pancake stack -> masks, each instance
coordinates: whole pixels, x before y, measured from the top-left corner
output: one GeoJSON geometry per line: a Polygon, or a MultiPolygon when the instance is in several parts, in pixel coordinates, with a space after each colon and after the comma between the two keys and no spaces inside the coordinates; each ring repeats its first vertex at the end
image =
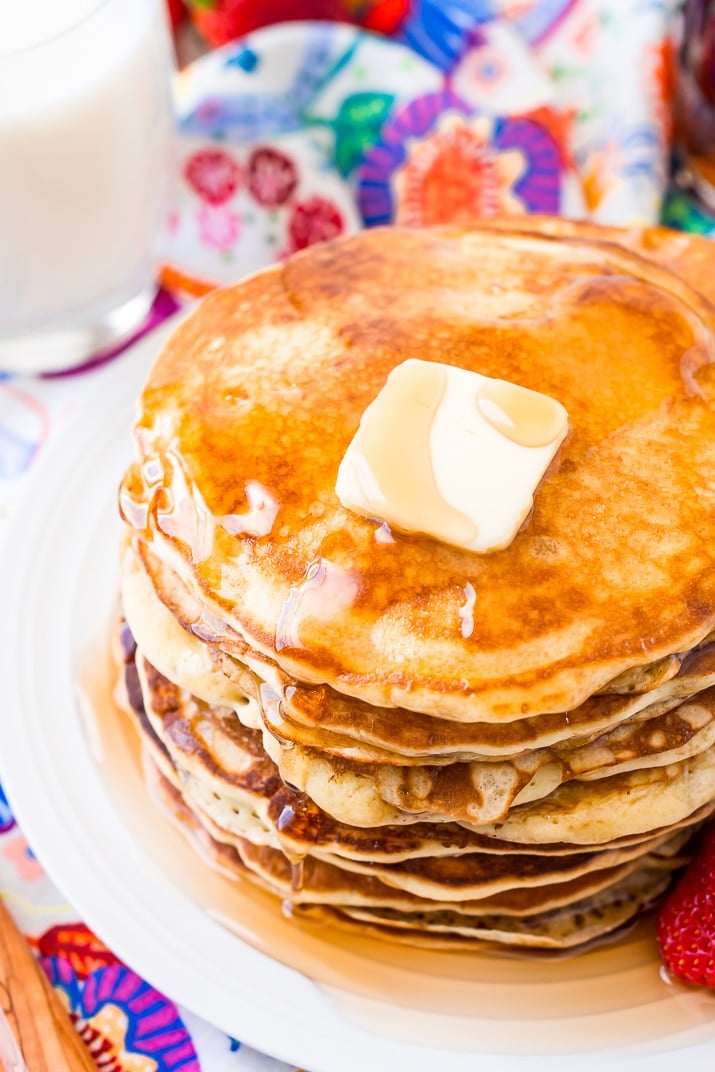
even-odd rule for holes
{"type": "Polygon", "coordinates": [[[142,392],[134,432],[136,458],[124,477],[119,497],[126,533],[122,554],[122,617],[116,639],[125,702],[145,745],[163,800],[197,834],[221,866],[274,892],[293,914],[399,940],[441,946],[498,944],[545,949],[570,948],[616,931],[661,897],[715,803],[715,323],[709,242],[656,229],[628,232],[549,220],[496,222],[467,229],[377,230],[320,246],[206,299],[169,339],[142,392]],[[549,394],[569,412],[570,433],[537,490],[532,511],[508,547],[482,555],[344,509],[335,492],[338,467],[366,410],[393,368],[410,357],[452,365],[549,394]]]}

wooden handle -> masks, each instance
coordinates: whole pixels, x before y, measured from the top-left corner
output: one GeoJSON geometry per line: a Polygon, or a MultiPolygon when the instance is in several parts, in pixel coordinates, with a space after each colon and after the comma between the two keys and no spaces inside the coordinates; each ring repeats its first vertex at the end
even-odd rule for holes
{"type": "Polygon", "coordinates": [[[1,899],[0,901],[0,1005],[12,1029],[28,1068],[32,1072],[98,1072],[95,1065],[55,992],[37,962],[1,899]]]}

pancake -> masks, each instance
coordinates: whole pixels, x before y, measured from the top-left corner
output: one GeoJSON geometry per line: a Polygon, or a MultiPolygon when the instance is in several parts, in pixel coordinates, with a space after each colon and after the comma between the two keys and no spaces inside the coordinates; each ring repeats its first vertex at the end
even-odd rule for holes
{"type": "MultiPolygon", "coordinates": [[[[169,750],[189,743],[178,758],[186,782],[191,776],[186,755],[201,754],[201,777],[215,776],[218,784],[211,792],[232,787],[260,801],[286,782],[301,790],[323,810],[346,825],[370,828],[427,819],[433,822],[453,820],[494,834],[496,825],[476,818],[483,798],[487,807],[496,794],[490,782],[480,789],[468,765],[454,765],[469,782],[465,789],[465,809],[472,805],[475,814],[442,815],[426,814],[427,792],[420,798],[422,810],[410,812],[403,796],[399,807],[385,804],[375,795],[366,776],[353,769],[339,771],[319,759],[304,778],[298,777],[297,766],[302,758],[299,749],[266,748],[266,737],[242,725],[233,711],[217,710],[177,688],[144,659],[139,659],[139,671],[144,709],[155,732],[169,750]],[[291,778],[279,771],[290,764],[291,778]]],[[[561,804],[562,821],[573,833],[538,840],[602,843],[676,824],[709,803],[708,773],[715,762],[715,751],[706,749],[701,756],[604,778],[598,784],[586,779],[549,792],[545,806],[553,814],[561,804]],[[621,791],[629,798],[627,809],[633,829],[623,809],[610,820],[620,828],[597,836],[584,834],[584,821],[590,822],[596,813],[607,816],[613,795],[621,791]],[[659,806],[666,815],[662,821],[649,825],[646,819],[651,801],[643,786],[658,786],[650,790],[654,812],[659,806]]],[[[539,813],[537,805],[513,808],[508,820],[523,827],[533,827],[539,813]]],[[[447,774],[445,792],[457,795],[460,785],[450,768],[438,768],[430,775],[423,771],[423,777],[434,780],[447,774]]],[[[424,786],[413,778],[413,794],[424,786]]],[[[704,701],[691,707],[706,712],[704,701]]],[[[453,812],[459,811],[454,800],[449,801],[453,812]]],[[[715,701],[713,694],[708,697],[711,707],[715,701]]],[[[694,725],[683,717],[684,726],[694,725]]],[[[409,767],[410,775],[421,773],[409,767]]]]}
{"type": "Polygon", "coordinates": [[[374,869],[345,866],[345,862],[336,858],[307,857],[297,863],[279,850],[239,836],[226,838],[225,833],[195,811],[191,802],[182,794],[183,804],[215,841],[233,846],[247,869],[294,905],[311,903],[387,907],[404,911],[455,910],[452,902],[458,901],[461,914],[478,916],[494,910],[521,917],[532,914],[535,908],[548,910],[595,893],[642,869],[670,871],[684,861],[677,854],[685,838],[676,835],[650,853],[619,859],[617,852],[592,871],[578,859],[560,870],[550,862],[542,875],[539,861],[517,856],[518,869],[511,869],[512,860],[505,859],[500,876],[487,869],[477,856],[459,857],[431,865],[422,860],[398,867],[374,869]],[[429,889],[428,901],[420,894],[429,889]]]}
{"type": "MultiPolygon", "coordinates": [[[[523,890],[617,867],[648,854],[670,855],[681,847],[690,833],[662,835],[605,850],[553,856],[505,853],[499,861],[481,850],[481,844],[455,840],[454,859],[446,859],[447,852],[425,860],[430,853],[430,839],[408,860],[379,851],[384,832],[373,829],[368,852],[361,857],[355,850],[354,831],[347,833],[348,853],[342,844],[345,828],[334,824],[331,842],[312,833],[301,842],[292,837],[287,844],[285,832],[302,804],[297,799],[287,806],[284,794],[276,822],[276,807],[267,806],[283,789],[275,769],[263,754],[258,736],[232,719],[233,725],[222,735],[231,739],[231,751],[220,745],[219,713],[214,720],[214,732],[186,731],[196,719],[196,698],[187,705],[185,696],[143,662],[144,704],[151,712],[149,720],[164,751],[170,755],[177,777],[169,775],[194,813],[198,814],[215,839],[232,842],[250,840],[254,845],[274,847],[294,858],[309,855],[358,873],[380,877],[383,882],[431,897],[440,889],[442,898],[464,900],[466,888],[475,897],[477,888],[490,894],[516,886],[523,890]],[[197,743],[210,741],[210,749],[203,743],[203,765],[192,762],[197,743]]],[[[395,832],[388,832],[389,844],[395,842],[395,832]]]]}
{"type": "Polygon", "coordinates": [[[257,696],[258,687],[252,674],[243,666],[241,675],[235,668],[231,678],[216,672],[216,666],[209,649],[192,633],[183,629],[169,609],[158,599],[140,560],[129,545],[122,552],[121,601],[124,615],[130,626],[133,646],[138,642],[144,650],[150,650],[152,663],[167,678],[206,702],[242,710],[242,720],[256,727],[260,725],[260,717],[255,703],[251,706],[251,698],[257,696]]]}
{"type": "Polygon", "coordinates": [[[529,235],[548,235],[556,239],[592,239],[598,242],[609,242],[620,248],[627,249],[668,270],[715,304],[715,277],[712,272],[712,249],[708,242],[697,239],[693,235],[664,227],[628,228],[534,215],[518,218],[496,218],[481,220],[479,226],[484,231],[506,231],[529,235]]]}
{"type": "MultiPolygon", "coordinates": [[[[599,852],[555,855],[516,852],[498,857],[477,850],[452,857],[375,862],[381,831],[371,831],[371,852],[361,860],[319,850],[314,835],[287,856],[280,819],[290,807],[283,803],[275,829],[279,849],[255,811],[248,824],[241,809],[231,808],[231,814],[239,820],[241,834],[223,829],[192,794],[192,776],[170,759],[174,791],[210,843],[234,849],[244,874],[290,902],[293,910],[314,916],[317,906],[342,913],[344,925],[363,930],[377,909],[383,936],[397,938],[384,923],[392,923],[408,942],[419,932],[423,938],[441,935],[470,944],[497,941],[533,948],[565,948],[576,942],[576,933],[590,937],[607,933],[637,912],[646,899],[633,896],[625,900],[616,892],[630,886],[648,891],[648,902],[667,884],[669,873],[687,858],[680,855],[693,828],[599,852]],[[295,883],[295,861],[312,851],[313,857],[298,865],[299,883],[295,883]],[[492,913],[506,914],[495,931],[492,913]],[[618,905],[618,911],[604,911],[608,904],[618,905]],[[558,929],[545,922],[559,919],[558,929]],[[583,926],[590,913],[592,922],[583,926]]],[[[153,704],[166,714],[185,699],[185,693],[146,668],[141,680],[152,683],[153,704]]],[[[242,726],[238,733],[253,744],[254,763],[266,764],[255,732],[242,726]]],[[[191,754],[191,745],[202,737],[179,732],[175,737],[191,754]]],[[[124,632],[125,669],[134,665],[133,652],[124,632]]],[[[279,794],[291,792],[275,780],[262,783],[279,794]]],[[[140,716],[144,696],[134,693],[133,713],[140,716]]],[[[153,734],[161,760],[172,752],[153,734]]],[[[255,779],[244,769],[247,784],[255,787],[255,779]]],[[[338,836],[331,848],[343,849],[338,836]]],[[[218,795],[211,789],[207,798],[213,802],[218,795]]],[[[234,755],[233,785],[237,782],[234,755]]],[[[301,808],[293,793],[297,812],[301,808]]]]}
{"type": "Polygon", "coordinates": [[[543,715],[502,723],[459,723],[397,708],[380,708],[344,695],[327,686],[304,686],[264,658],[257,659],[247,646],[242,650],[243,662],[214,647],[197,602],[192,600],[176,575],[157,560],[145,546],[127,547],[123,557],[123,608],[131,628],[151,662],[161,669],[171,646],[174,663],[167,675],[189,689],[210,700],[231,704],[231,694],[216,694],[225,687],[217,677],[210,686],[205,678],[199,685],[179,670],[178,663],[191,664],[200,658],[207,673],[209,659],[231,681],[259,704],[263,721],[274,736],[288,742],[319,746],[321,750],[377,762],[419,763],[428,758],[432,763],[516,755],[529,748],[588,743],[613,726],[639,715],[647,717],[664,712],[715,683],[715,645],[706,643],[694,652],[674,655],[658,664],[658,669],[645,668],[650,687],[639,692],[622,683],[623,692],[593,696],[573,711],[543,715]]]}
{"type": "Polygon", "coordinates": [[[274,894],[285,893],[283,908],[298,922],[305,919],[408,944],[439,948],[467,949],[475,946],[482,948],[507,944],[529,951],[566,949],[602,938],[625,924],[655,900],[668,881],[668,873],[660,867],[631,873],[609,888],[566,907],[530,916],[507,915],[499,917],[486,914],[465,915],[447,907],[429,912],[401,911],[393,907],[378,909],[302,901],[294,904],[291,886],[287,881],[282,890],[276,886],[274,874],[266,875],[246,865],[236,847],[214,839],[192,812],[174,786],[148,763],[148,772],[154,794],[163,810],[177,818],[203,857],[208,856],[215,867],[239,880],[247,879],[274,894]]]}
{"type": "MultiPolygon", "coordinates": [[[[623,725],[583,748],[559,752],[543,749],[503,762],[457,762],[447,766],[401,766],[370,763],[292,744],[286,749],[267,740],[266,747],[286,781],[306,792],[321,806],[346,823],[369,826],[398,821],[394,810],[433,820],[453,820],[476,826],[503,820],[512,808],[538,801],[573,779],[611,778],[617,774],[647,768],[675,767],[709,750],[715,741],[715,690],[709,689],[692,700],[648,721],[623,725]]],[[[697,806],[707,802],[708,784],[703,785],[705,796],[697,806]]]]}
{"type": "Polygon", "coordinates": [[[425,230],[384,229],[325,244],[207,298],[170,339],[142,391],[134,432],[136,457],[120,484],[119,503],[125,525],[118,663],[125,704],[164,800],[212,859],[284,900],[294,915],[407,942],[565,949],[614,933],[658,899],[693,851],[693,836],[715,808],[715,286],[704,281],[711,244],[657,229],[627,232],[543,219],[425,230]],[[499,379],[551,396],[570,423],[504,547],[481,554],[350,509],[336,493],[336,475],[363,415],[394,370],[410,357],[499,379]]]}
{"type": "Polygon", "coordinates": [[[410,735],[414,743],[422,727],[411,733],[392,714],[400,709],[355,709],[359,701],[339,699],[334,703],[335,694],[326,698],[326,710],[333,716],[337,708],[350,715],[355,736],[351,736],[348,722],[337,732],[295,721],[290,715],[295,704],[312,703],[311,689],[289,686],[287,703],[269,686],[261,686],[259,693],[260,718],[273,736],[284,745],[298,744],[331,754],[368,763],[413,766],[515,758],[528,749],[548,751],[555,755],[571,754],[577,749],[584,749],[605,739],[624,742],[633,731],[633,725],[663,717],[686,700],[679,692],[683,689],[691,699],[702,689],[711,687],[715,676],[715,652],[708,652],[707,663],[714,668],[706,673],[705,660],[698,665],[698,675],[685,675],[663,690],[645,706],[608,704],[611,713],[617,710],[620,717],[604,726],[597,720],[570,737],[567,733],[569,712],[562,716],[560,730],[552,735],[545,734],[539,746],[526,743],[516,735],[521,731],[544,729],[545,715],[533,719],[540,727],[509,722],[510,734],[496,735],[489,724],[469,724],[455,733],[448,729],[443,735],[441,725],[436,726],[431,734],[426,724],[415,751],[400,752],[393,739],[410,735]],[[373,739],[379,734],[390,739],[390,748],[364,740],[367,733],[373,739]],[[390,711],[386,719],[382,713],[390,711]]]}
{"type": "MultiPolygon", "coordinates": [[[[428,856],[439,857],[473,852],[531,854],[564,856],[582,850],[564,843],[545,843],[530,847],[507,842],[452,823],[413,823],[407,830],[399,826],[367,830],[343,824],[319,809],[308,796],[286,787],[263,747],[261,735],[242,724],[227,710],[211,710],[164,678],[127,642],[125,630],[125,707],[136,721],[144,742],[149,745],[161,770],[180,790],[192,798],[195,809],[209,816],[216,831],[248,837],[244,819],[250,810],[272,833],[262,829],[257,841],[283,848],[292,857],[315,851],[356,860],[395,862],[428,856]],[[142,666],[141,684],[134,690],[136,656],[142,666]]],[[[595,847],[603,850],[635,848],[636,853],[660,851],[680,824],[654,830],[648,839],[624,837],[595,847]]],[[[704,808],[693,817],[697,823],[703,818],[704,808]]]]}
{"type": "Polygon", "coordinates": [[[461,913],[441,910],[427,913],[402,913],[386,910],[342,908],[328,912],[309,910],[303,914],[337,923],[362,924],[361,932],[433,947],[452,948],[479,944],[512,946],[530,950],[539,949],[561,950],[589,944],[616,931],[652,905],[667,887],[670,875],[659,869],[644,870],[626,877],[603,891],[561,908],[548,910],[522,919],[496,914],[474,919],[461,913]]]}
{"type": "Polygon", "coordinates": [[[124,481],[120,500],[125,518],[216,615],[253,647],[305,682],[320,682],[381,706],[400,706],[461,721],[498,721],[573,708],[626,670],[693,648],[715,627],[715,417],[711,403],[713,309],[700,293],[651,260],[588,235],[528,234],[478,229],[368,232],[309,252],[207,299],[171,338],[149,377],[136,429],[137,461],[124,481]],[[474,555],[416,536],[376,540],[377,525],[344,510],[335,498],[335,473],[360,417],[392,367],[409,354],[495,375],[550,394],[566,405],[574,431],[556,472],[542,484],[529,525],[498,554],[474,555]],[[460,612],[467,583],[479,594],[480,611],[468,636],[462,636],[460,612]],[[320,562],[319,580],[308,572],[320,562]]]}

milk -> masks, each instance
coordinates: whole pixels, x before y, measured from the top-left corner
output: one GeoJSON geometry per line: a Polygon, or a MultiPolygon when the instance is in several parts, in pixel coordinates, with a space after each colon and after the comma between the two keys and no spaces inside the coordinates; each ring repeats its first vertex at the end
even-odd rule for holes
{"type": "Polygon", "coordinates": [[[0,340],[0,369],[8,338],[92,323],[152,286],[156,243],[163,212],[172,126],[169,95],[170,45],[162,3],[155,0],[0,0],[0,340]]]}

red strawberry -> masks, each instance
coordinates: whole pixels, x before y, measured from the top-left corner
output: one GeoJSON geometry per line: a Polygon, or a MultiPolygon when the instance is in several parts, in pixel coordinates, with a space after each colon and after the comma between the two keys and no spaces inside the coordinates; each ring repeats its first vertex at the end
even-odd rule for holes
{"type": "Polygon", "coordinates": [[[195,152],[187,161],[184,172],[187,180],[201,198],[212,205],[220,205],[229,199],[240,185],[242,178],[241,169],[229,154],[220,149],[207,149],[195,152]]]}
{"type": "Polygon", "coordinates": [[[687,868],[683,876],[664,902],[657,919],[656,934],[665,966],[670,974],[685,982],[715,987],[715,824],[711,824],[704,833],[699,850],[687,868]]]}
{"type": "Polygon", "coordinates": [[[261,205],[267,207],[275,207],[286,202],[293,193],[298,183],[298,172],[292,160],[285,153],[270,147],[263,147],[253,150],[248,163],[248,187],[256,201],[261,205]]]}

